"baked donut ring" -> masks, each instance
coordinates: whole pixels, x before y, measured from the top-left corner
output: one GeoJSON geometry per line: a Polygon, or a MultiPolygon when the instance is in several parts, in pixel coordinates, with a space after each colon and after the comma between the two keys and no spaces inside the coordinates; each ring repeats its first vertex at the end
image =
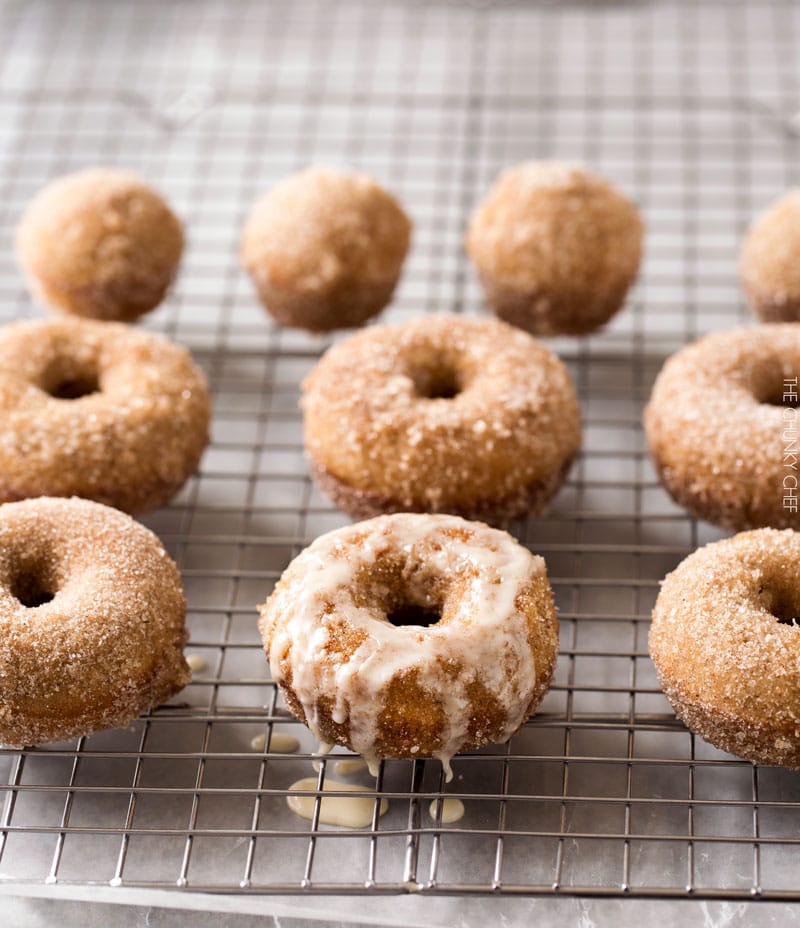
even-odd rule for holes
{"type": "Polygon", "coordinates": [[[694,516],[732,530],[769,526],[800,528],[800,515],[797,511],[798,478],[784,454],[798,428],[794,405],[798,393],[797,378],[800,373],[800,325],[790,323],[746,327],[707,335],[669,358],[658,376],[643,420],[653,462],[668,493],[694,516]]]}
{"type": "Polygon", "coordinates": [[[649,644],[660,682],[678,717],[693,731],[717,747],[751,761],[800,768],[800,631],[796,617],[800,615],[800,535],[792,530],[759,529],[708,545],[692,553],[664,581],[653,612],[649,644]]]}
{"type": "Polygon", "coordinates": [[[496,523],[533,511],[538,513],[561,485],[581,442],[580,417],[574,388],[566,367],[547,347],[529,335],[496,320],[434,314],[398,325],[371,327],[330,348],[303,384],[304,437],[315,480],[336,505],[357,519],[394,511],[442,511],[496,523]]]}
{"type": "Polygon", "coordinates": [[[159,704],[185,686],[191,677],[181,651],[187,636],[184,628],[185,601],[177,568],[154,534],[125,514],[93,502],[77,499],[40,498],[0,506],[0,744],[26,745],[65,740],[100,729],[126,725],[145,710],[159,704]]]}
{"type": "Polygon", "coordinates": [[[64,318],[37,322],[19,322],[0,328],[0,503],[33,496],[82,496],[132,513],[155,508],[169,500],[196,469],[209,435],[210,401],[205,379],[187,350],[162,337],[120,324],[64,318]]]}
{"type": "Polygon", "coordinates": [[[352,525],[321,536],[289,565],[268,600],[260,608],[259,626],[272,672],[292,712],[307,725],[321,742],[342,744],[363,755],[373,770],[379,758],[437,757],[450,777],[449,760],[456,752],[511,738],[538,704],[549,685],[557,656],[558,624],[544,563],[504,532],[454,517],[401,513],[352,525]]]}

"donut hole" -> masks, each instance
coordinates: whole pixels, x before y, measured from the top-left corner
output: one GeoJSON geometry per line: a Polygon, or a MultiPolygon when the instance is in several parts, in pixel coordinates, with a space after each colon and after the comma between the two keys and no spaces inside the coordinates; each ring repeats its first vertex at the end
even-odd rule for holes
{"type": "Polygon", "coordinates": [[[414,626],[427,628],[436,625],[442,620],[447,593],[440,579],[431,574],[423,564],[410,563],[390,552],[379,552],[374,563],[357,571],[352,589],[353,601],[356,606],[372,610],[376,616],[396,627],[414,626]]]}
{"type": "Polygon", "coordinates": [[[780,361],[775,362],[754,372],[753,387],[753,392],[757,401],[762,404],[784,408],[800,408],[800,390],[794,376],[787,377],[780,361]]]}
{"type": "Polygon", "coordinates": [[[99,392],[101,388],[99,372],[94,365],[71,358],[58,358],[53,361],[43,375],[41,387],[51,397],[62,400],[76,400],[99,392]]]}
{"type": "Polygon", "coordinates": [[[459,395],[464,388],[462,374],[454,365],[444,362],[440,364],[420,366],[411,369],[410,374],[417,396],[424,399],[452,399],[459,395]]]}
{"type": "Polygon", "coordinates": [[[26,565],[17,570],[13,576],[10,586],[10,593],[26,608],[36,608],[53,600],[56,594],[55,586],[49,574],[35,565],[26,565]]]}
{"type": "Polygon", "coordinates": [[[777,619],[778,623],[797,627],[800,626],[800,618],[798,615],[800,611],[793,603],[784,598],[776,597],[772,602],[770,610],[773,616],[777,619]]]}
{"type": "Polygon", "coordinates": [[[784,586],[779,579],[759,588],[759,597],[763,605],[776,620],[780,624],[800,627],[800,602],[796,591],[784,586]]]}
{"type": "Polygon", "coordinates": [[[82,377],[84,378],[66,379],[55,384],[47,391],[53,398],[68,400],[78,399],[99,392],[99,382],[97,377],[82,377]]]}
{"type": "Polygon", "coordinates": [[[429,627],[437,624],[441,619],[441,611],[414,603],[399,603],[387,616],[388,623],[398,627],[407,626],[414,626],[429,627]]]}

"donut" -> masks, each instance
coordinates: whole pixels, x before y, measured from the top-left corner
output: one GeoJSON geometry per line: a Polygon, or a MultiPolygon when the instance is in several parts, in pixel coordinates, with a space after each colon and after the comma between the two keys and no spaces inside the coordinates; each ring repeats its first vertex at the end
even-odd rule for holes
{"type": "Polygon", "coordinates": [[[797,412],[793,407],[799,393],[796,378],[800,372],[800,324],[743,327],[707,335],[669,358],[657,378],[643,419],[653,463],[667,492],[694,516],[733,531],[769,526],[777,528],[800,527],[796,498],[798,485],[796,440],[797,412]]]}
{"type": "Polygon", "coordinates": [[[195,471],[208,438],[210,403],[205,379],[187,350],[160,336],[140,331],[125,325],[62,317],[43,321],[14,323],[0,328],[0,503],[36,496],[83,496],[132,513],[152,509],[166,503],[195,471]]]}
{"type": "Polygon", "coordinates": [[[557,657],[558,623],[544,563],[504,532],[453,516],[398,513],[347,526],[319,537],[289,565],[266,602],[259,607],[259,625],[271,671],[290,709],[324,745],[341,744],[362,755],[374,771],[379,758],[440,758],[450,779],[450,759],[456,752],[510,739],[538,704],[550,683],[557,657]]]}
{"type": "Polygon", "coordinates": [[[144,711],[159,704],[184,687],[191,677],[181,651],[185,641],[185,601],[177,568],[154,534],[125,514],[92,501],[43,497],[0,505],[0,743],[16,746],[66,740],[102,729],[127,725],[144,711]]]}
{"type": "Polygon", "coordinates": [[[753,762],[800,768],[800,642],[797,617],[800,613],[800,535],[794,531],[765,528],[743,533],[705,546],[691,554],[665,579],[655,605],[649,639],[650,652],[662,686],[678,717],[694,732],[717,747],[753,762]]]}
{"type": "Polygon", "coordinates": [[[766,322],[785,322],[800,321],[800,190],[792,190],[777,201],[751,225],[742,246],[739,267],[742,286],[756,315],[766,322]]]}
{"type": "Polygon", "coordinates": [[[69,314],[104,320],[131,322],[156,307],[162,300],[177,271],[183,248],[183,226],[162,197],[133,172],[108,168],[92,168],[58,178],[39,191],[22,216],[16,232],[16,254],[34,295],[53,308],[69,314]]]}
{"type": "Polygon", "coordinates": [[[282,180],[258,201],[244,226],[241,248],[242,263],[251,276],[263,306],[281,324],[317,332],[360,326],[387,305],[395,288],[410,244],[411,222],[396,199],[366,174],[313,166],[282,180]]]}
{"type": "Polygon", "coordinates": [[[608,182],[580,167],[555,161],[528,161],[502,172],[494,186],[470,218],[465,247],[478,272],[489,308],[504,320],[536,335],[576,335],[590,332],[604,325],[622,306],[640,265],[644,227],[636,207],[608,182]]]}
{"type": "Polygon", "coordinates": [[[529,335],[496,320],[436,314],[397,325],[371,327],[330,348],[303,383],[304,435],[312,472],[322,490],[342,509],[357,519],[394,511],[439,511],[498,523],[542,508],[561,485],[581,442],[580,417],[574,387],[565,366],[549,349],[529,335]]]}

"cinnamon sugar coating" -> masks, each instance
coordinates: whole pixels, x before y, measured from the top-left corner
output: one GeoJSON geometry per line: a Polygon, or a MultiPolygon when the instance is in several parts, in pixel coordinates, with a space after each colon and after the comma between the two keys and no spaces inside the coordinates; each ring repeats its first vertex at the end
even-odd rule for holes
{"type": "Polygon", "coordinates": [[[793,190],[772,204],[769,209],[753,222],[743,243],[740,256],[740,280],[753,310],[765,322],[800,321],[800,190],[793,190]]]}
{"type": "Polygon", "coordinates": [[[210,403],[206,380],[186,349],[162,337],[119,324],[65,318],[36,322],[18,322],[0,328],[0,502],[36,496],[83,496],[133,513],[156,508],[169,500],[196,469],[208,438],[210,403]]]}
{"type": "Polygon", "coordinates": [[[794,618],[800,614],[800,535],[791,530],[760,529],[707,545],[691,554],[664,581],[654,609],[649,644],[662,687],[678,715],[688,728],[719,748],[754,762],[800,767],[800,630],[794,618]]]}
{"type": "Polygon", "coordinates": [[[581,443],[580,418],[574,388],[565,366],[547,347],[525,333],[495,320],[436,314],[397,325],[372,327],[330,348],[303,383],[304,438],[315,478],[340,507],[355,517],[398,511],[445,512],[499,522],[542,508],[560,486],[581,443]]]}
{"type": "Polygon", "coordinates": [[[181,651],[185,642],[185,600],[177,568],[154,534],[124,514],[88,500],[42,498],[0,505],[0,743],[18,746],[65,740],[101,729],[127,725],[144,711],[159,704],[184,687],[191,677],[181,651]]]}
{"type": "Polygon", "coordinates": [[[382,757],[439,757],[449,772],[449,760],[455,752],[510,738],[538,704],[551,681],[558,647],[558,624],[544,562],[499,530],[451,516],[402,513],[358,523],[321,536],[289,565],[269,599],[261,607],[259,624],[271,670],[291,710],[321,741],[346,745],[373,764],[382,757]],[[431,625],[409,624],[396,618],[411,606],[430,614],[431,625]]]}
{"type": "Polygon", "coordinates": [[[799,422],[793,409],[783,405],[784,380],[800,376],[800,325],[787,323],[768,326],[751,326],[707,335],[669,358],[658,376],[643,419],[652,458],[666,490],[694,516],[732,530],[769,526],[800,528],[800,514],[785,502],[793,493],[792,483],[797,475],[787,463],[786,448],[791,449],[799,422]]]}
{"type": "Polygon", "coordinates": [[[93,168],[58,178],[39,191],[22,216],[16,232],[17,257],[35,295],[57,310],[85,317],[130,322],[160,304],[177,271],[183,248],[183,231],[181,223],[160,195],[133,172],[107,168],[93,168]]]}
{"type": "Polygon", "coordinates": [[[268,311],[282,324],[320,332],[359,326],[389,303],[410,244],[411,223],[396,198],[364,174],[314,166],[283,179],[258,201],[244,227],[241,246],[242,263],[253,278],[260,300],[268,311]]]}
{"type": "Polygon", "coordinates": [[[636,207],[608,182],[580,167],[553,161],[527,161],[502,172],[487,196],[472,214],[466,238],[466,248],[479,273],[489,307],[501,318],[536,335],[583,334],[603,326],[621,307],[640,265],[644,227],[636,207]]]}

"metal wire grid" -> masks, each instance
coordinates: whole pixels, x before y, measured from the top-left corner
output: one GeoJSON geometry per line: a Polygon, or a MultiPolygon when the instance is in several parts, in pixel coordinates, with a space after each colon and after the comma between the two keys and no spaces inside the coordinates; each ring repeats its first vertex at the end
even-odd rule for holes
{"type": "MultiPolygon", "coordinates": [[[[121,163],[140,169],[165,190],[185,218],[192,243],[174,296],[146,324],[190,345],[207,372],[216,398],[213,440],[198,474],[169,508],[148,517],[182,567],[190,606],[191,646],[208,664],[181,696],[125,730],[101,733],[72,743],[1,754],[0,880],[15,883],[89,883],[239,892],[433,892],[798,898],[800,787],[795,773],[751,766],[714,750],[684,731],[660,693],[645,648],[648,618],[660,578],[694,547],[718,535],[673,506],[656,483],[639,429],[642,405],[665,355],[696,335],[746,318],[735,283],[735,248],[752,213],[796,179],[798,146],[792,115],[800,106],[800,68],[794,52],[798,13],[791,3],[500,6],[286,3],[105,4],[86,1],[64,9],[42,1],[1,7],[5,70],[0,93],[0,218],[8,245],[14,220],[34,190],[57,173],[92,163],[121,163]],[[289,716],[267,675],[253,613],[289,560],[318,533],[346,522],[311,486],[302,457],[297,385],[328,344],[269,324],[235,260],[238,229],[258,190],[309,161],[344,161],[371,171],[399,193],[416,219],[414,252],[389,320],[439,309],[481,312],[480,294],[459,246],[468,212],[501,165],[532,156],[585,159],[633,194],[649,219],[648,255],[642,279],[625,312],[601,336],[555,343],[577,382],[586,424],[583,455],[547,518],[514,524],[514,533],[546,558],[560,609],[563,642],[556,680],[540,711],[508,745],[458,757],[448,786],[435,762],[385,762],[374,788],[375,809],[370,827],[344,832],[295,818],[285,806],[289,784],[312,773],[313,742],[289,716]],[[446,827],[428,804],[455,795],[467,806],[463,821],[446,827]],[[298,736],[302,754],[270,754],[270,738],[277,731],[298,736]],[[378,818],[378,797],[389,798],[389,814],[378,818]],[[250,746],[258,734],[267,735],[264,752],[250,746]]],[[[7,246],[0,255],[4,319],[33,314],[7,246]]],[[[319,761],[318,786],[333,775],[331,758],[319,761]]]]}

